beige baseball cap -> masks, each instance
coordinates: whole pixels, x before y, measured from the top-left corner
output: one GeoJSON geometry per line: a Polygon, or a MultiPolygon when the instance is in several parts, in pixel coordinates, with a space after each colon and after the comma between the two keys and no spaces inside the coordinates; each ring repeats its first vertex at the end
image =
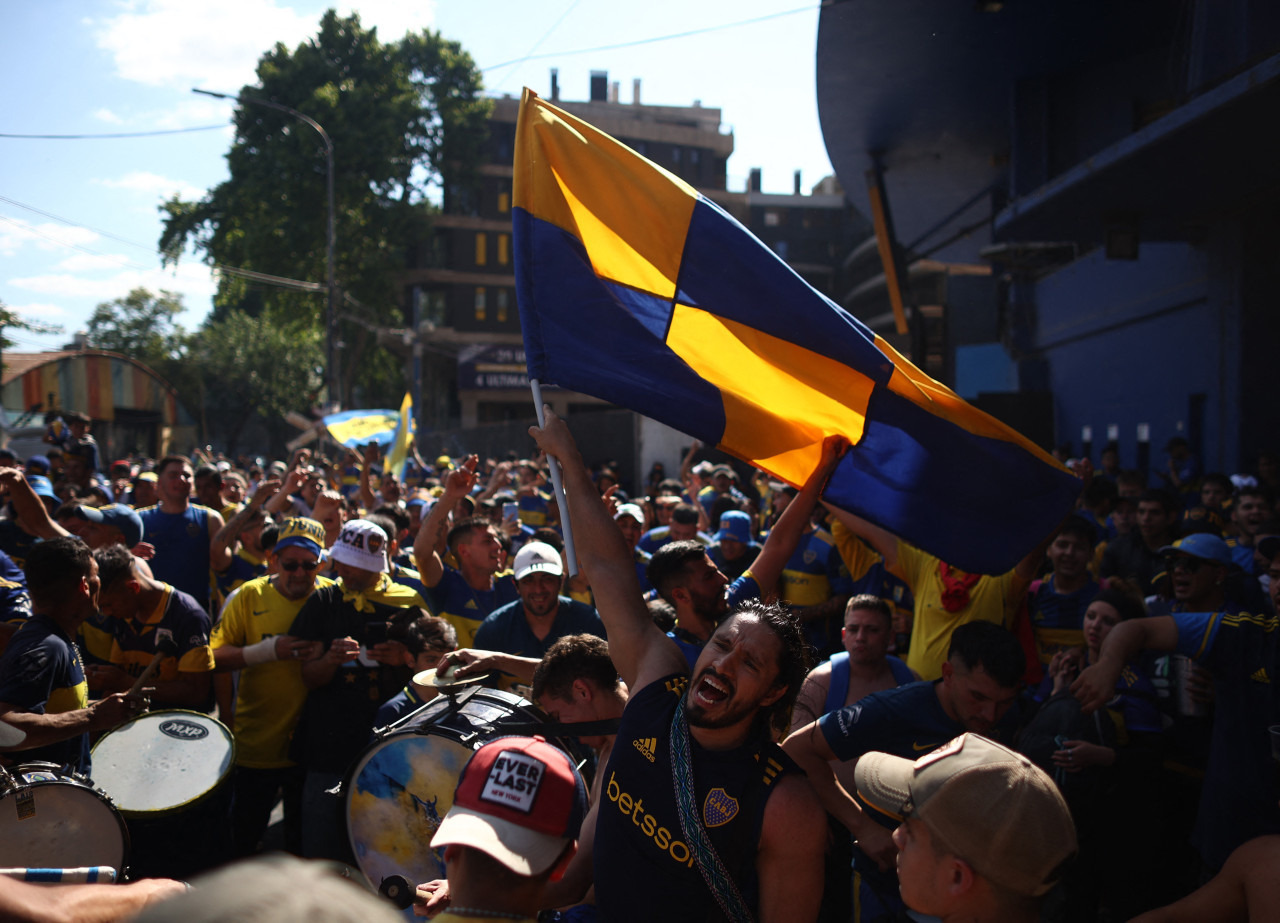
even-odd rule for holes
{"type": "Polygon", "coordinates": [[[965,733],[915,761],[879,752],[863,754],[855,766],[855,782],[859,796],[873,807],[894,818],[914,817],[926,825],[939,845],[967,861],[977,873],[1006,890],[1028,897],[1042,896],[1057,882],[1066,864],[1076,851],[1076,836],[1068,806],[1050,777],[1023,755],[976,734],[965,733]]]}

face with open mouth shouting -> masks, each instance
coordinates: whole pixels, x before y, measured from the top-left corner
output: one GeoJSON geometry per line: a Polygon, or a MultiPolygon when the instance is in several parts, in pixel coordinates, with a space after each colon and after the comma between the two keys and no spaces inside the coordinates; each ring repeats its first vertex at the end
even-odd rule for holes
{"type": "Polygon", "coordinates": [[[686,697],[686,712],[690,726],[711,729],[726,728],[752,720],[758,711],[776,702],[785,693],[785,686],[778,682],[779,660],[782,648],[777,635],[754,616],[739,614],[729,618],[718,627],[699,656],[686,697]]]}

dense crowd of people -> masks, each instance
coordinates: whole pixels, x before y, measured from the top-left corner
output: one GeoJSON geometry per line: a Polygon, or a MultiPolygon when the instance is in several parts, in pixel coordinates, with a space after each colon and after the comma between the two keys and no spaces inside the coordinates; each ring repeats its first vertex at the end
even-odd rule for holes
{"type": "MultiPolygon", "coordinates": [[[[1082,476],[1079,505],[1007,574],[969,574],[875,524],[821,502],[822,487],[846,445],[830,438],[810,480],[795,486],[741,473],[695,442],[672,478],[657,464],[641,485],[625,483],[613,462],[585,464],[565,422],[550,413],[521,456],[410,458],[403,471],[389,471],[376,445],[274,461],[197,454],[103,461],[84,414],[63,414],[42,453],[23,459],[0,450],[0,729],[0,761],[20,791],[34,765],[69,783],[110,788],[95,772],[93,746],[107,735],[208,735],[197,719],[213,715],[232,735],[225,778],[129,825],[133,879],[183,879],[272,847],[303,857],[362,864],[348,824],[351,767],[391,728],[474,683],[537,702],[557,737],[575,737],[589,779],[577,779],[539,744],[488,744],[441,794],[461,815],[433,816],[448,876],[418,884],[419,912],[457,919],[556,912],[561,919],[992,920],[1259,919],[1280,839],[1280,621],[1280,463],[1268,452],[1248,474],[1202,473],[1185,440],[1170,440],[1168,467],[1154,477],[1122,468],[1117,448],[1067,463],[1082,476]],[[548,464],[561,464],[567,505],[552,497],[548,464]],[[577,561],[565,557],[565,526],[572,528],[577,561]],[[533,801],[543,782],[558,808],[533,801]],[[557,831],[521,817],[535,812],[557,831]]],[[[140,901],[169,895],[157,887],[134,892],[140,901]]],[[[0,912],[13,894],[0,876],[0,912]]]]}

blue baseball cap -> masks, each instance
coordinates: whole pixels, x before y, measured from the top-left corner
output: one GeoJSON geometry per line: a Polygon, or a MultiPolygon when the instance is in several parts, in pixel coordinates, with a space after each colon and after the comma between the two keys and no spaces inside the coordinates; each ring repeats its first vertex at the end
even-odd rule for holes
{"type": "Polygon", "coordinates": [[[55,500],[59,499],[53,489],[52,483],[47,477],[40,475],[29,475],[26,479],[36,494],[39,496],[55,500]]]}
{"type": "Polygon", "coordinates": [[[722,514],[720,520],[720,528],[714,537],[716,541],[732,540],[745,544],[751,544],[751,518],[747,513],[735,510],[729,510],[722,514]]]}
{"type": "Polygon", "coordinates": [[[1159,549],[1161,554],[1183,554],[1230,567],[1233,563],[1231,552],[1223,539],[1210,533],[1201,532],[1189,535],[1179,539],[1172,544],[1159,549]]]}
{"type": "Polygon", "coordinates": [[[80,505],[74,509],[78,518],[118,529],[121,533],[127,547],[132,548],[142,541],[144,534],[144,525],[138,513],[125,504],[114,504],[100,508],[80,505]]]}
{"type": "Polygon", "coordinates": [[[47,475],[51,466],[48,457],[44,455],[32,455],[26,460],[25,467],[28,475],[47,475]]]}

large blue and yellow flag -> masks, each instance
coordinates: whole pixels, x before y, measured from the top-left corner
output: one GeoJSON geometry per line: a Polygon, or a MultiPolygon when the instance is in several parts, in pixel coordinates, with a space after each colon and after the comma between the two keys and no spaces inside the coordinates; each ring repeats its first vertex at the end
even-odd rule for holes
{"type": "Polygon", "coordinates": [[[514,232],[517,291],[530,377],[600,397],[672,426],[793,484],[802,484],[819,463],[824,436],[842,433],[852,444],[829,483],[825,498],[964,570],[995,574],[1009,569],[1044,537],[1071,508],[1080,481],[1032,443],[925,375],[859,321],[814,289],[724,211],[684,182],[593,127],[525,90],[517,131],[514,171],[514,232]]]}

